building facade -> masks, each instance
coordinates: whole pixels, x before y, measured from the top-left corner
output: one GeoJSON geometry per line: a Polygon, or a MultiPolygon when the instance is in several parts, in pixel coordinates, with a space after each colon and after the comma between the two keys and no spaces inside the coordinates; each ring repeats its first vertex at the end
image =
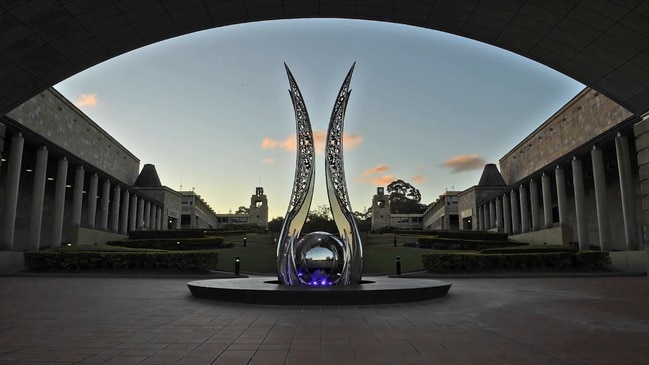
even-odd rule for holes
{"type": "Polygon", "coordinates": [[[604,250],[637,250],[643,247],[642,218],[642,190],[639,177],[638,156],[635,143],[642,136],[635,132],[633,126],[643,121],[592,89],[586,88],[508,153],[500,161],[501,173],[507,184],[506,191],[493,194],[475,203],[478,216],[487,215],[492,205],[503,212],[502,219],[486,219],[479,229],[492,229],[507,233],[514,239],[535,243],[573,244],[582,249],[598,247],[604,250]]]}
{"type": "Polygon", "coordinates": [[[458,196],[459,192],[455,191],[446,191],[445,193],[439,196],[439,198],[428,206],[422,217],[422,221],[423,229],[430,230],[455,230],[459,229],[458,200],[458,196]]]}
{"type": "Polygon", "coordinates": [[[54,89],[50,88],[29,100],[3,117],[0,123],[0,196],[0,244],[5,251],[37,250],[42,247],[58,246],[63,243],[82,244],[102,243],[108,240],[124,237],[129,230],[152,229],[165,226],[164,202],[142,192],[133,186],[139,173],[139,160],[123,146],[54,89]]]}

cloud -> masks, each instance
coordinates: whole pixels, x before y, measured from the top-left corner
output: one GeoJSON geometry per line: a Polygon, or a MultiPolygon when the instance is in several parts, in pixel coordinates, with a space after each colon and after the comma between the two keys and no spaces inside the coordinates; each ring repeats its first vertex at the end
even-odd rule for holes
{"type": "Polygon", "coordinates": [[[421,183],[425,182],[426,179],[425,178],[422,174],[418,174],[411,177],[412,181],[415,183],[421,183]]]}
{"type": "Polygon", "coordinates": [[[384,186],[398,179],[396,175],[382,175],[380,176],[369,176],[363,177],[356,179],[357,182],[362,183],[367,183],[372,184],[378,186],[384,186]]]}
{"type": "MultiPolygon", "coordinates": [[[[282,140],[274,140],[268,137],[264,138],[260,145],[261,149],[277,149],[277,148],[292,152],[296,151],[297,143],[295,136],[291,135],[282,140]]],[[[344,148],[347,150],[353,150],[361,144],[364,138],[362,135],[356,134],[355,135],[343,134],[343,140],[344,148]]],[[[326,131],[313,131],[314,142],[316,153],[321,154],[324,150],[324,145],[326,141],[326,131]]]]}
{"type": "Polygon", "coordinates": [[[280,148],[289,151],[296,151],[296,141],[294,137],[289,137],[281,141],[277,141],[267,137],[262,140],[261,147],[263,149],[273,149],[280,148]]]}
{"type": "Polygon", "coordinates": [[[482,169],[486,163],[485,159],[475,154],[461,154],[453,157],[445,161],[441,164],[443,167],[450,168],[452,173],[457,173],[466,171],[482,169]]]}
{"type": "Polygon", "coordinates": [[[368,176],[383,173],[389,170],[390,169],[389,165],[381,164],[374,167],[364,171],[361,176],[368,176]]]}
{"type": "Polygon", "coordinates": [[[98,102],[96,94],[92,93],[93,94],[82,94],[74,103],[77,107],[90,106],[96,106],[98,102]]]}
{"type": "Polygon", "coordinates": [[[348,150],[352,150],[359,146],[363,141],[364,140],[364,136],[359,134],[349,135],[351,134],[344,134],[343,136],[343,140],[344,148],[348,150]]]}
{"type": "Polygon", "coordinates": [[[261,161],[262,164],[273,164],[277,161],[273,158],[266,158],[261,161]]]}

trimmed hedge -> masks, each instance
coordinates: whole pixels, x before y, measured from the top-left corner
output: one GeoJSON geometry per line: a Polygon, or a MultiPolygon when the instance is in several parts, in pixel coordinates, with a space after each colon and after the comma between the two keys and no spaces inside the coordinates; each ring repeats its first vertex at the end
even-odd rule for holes
{"type": "Polygon", "coordinates": [[[107,243],[107,245],[134,248],[168,250],[178,251],[215,249],[220,248],[227,248],[232,247],[232,244],[225,244],[223,237],[208,237],[206,238],[182,239],[170,239],[132,240],[112,241],[107,243]]]}
{"type": "Polygon", "coordinates": [[[129,239],[167,239],[190,238],[201,238],[205,237],[205,230],[185,229],[183,230],[153,230],[131,231],[128,232],[129,239]]]}
{"type": "Polygon", "coordinates": [[[212,235],[225,236],[244,235],[250,232],[246,230],[207,230],[206,233],[207,235],[214,236],[212,235]]]}
{"type": "Polygon", "coordinates": [[[493,271],[523,271],[546,270],[558,271],[573,270],[605,270],[610,264],[610,258],[607,252],[593,252],[587,251],[574,253],[566,252],[544,253],[498,254],[456,253],[439,253],[422,255],[422,262],[425,269],[433,273],[466,272],[493,271]]]}
{"type": "Polygon", "coordinates": [[[514,247],[492,248],[483,249],[479,252],[482,254],[497,254],[520,253],[539,253],[562,252],[569,252],[574,253],[579,251],[575,248],[564,246],[548,245],[550,246],[526,246],[514,247]]]}
{"type": "Polygon", "coordinates": [[[391,232],[392,233],[396,235],[437,235],[439,231],[435,230],[416,230],[418,229],[408,230],[396,229],[391,232]]]}
{"type": "Polygon", "coordinates": [[[60,271],[106,269],[142,269],[153,270],[157,269],[194,270],[206,271],[216,269],[218,261],[218,252],[212,251],[185,251],[163,252],[92,252],[86,251],[68,252],[42,251],[24,252],[25,265],[29,271],[60,271]]]}
{"type": "Polygon", "coordinates": [[[476,231],[461,230],[459,231],[438,231],[437,236],[440,238],[458,239],[467,240],[498,241],[507,241],[508,239],[507,234],[494,232],[476,231]]]}
{"type": "Polygon", "coordinates": [[[528,244],[519,242],[505,240],[501,241],[496,241],[490,240],[486,241],[482,240],[464,239],[457,239],[434,237],[417,237],[417,247],[422,248],[426,248],[440,250],[479,250],[489,248],[496,248],[507,247],[524,246],[528,244]]]}

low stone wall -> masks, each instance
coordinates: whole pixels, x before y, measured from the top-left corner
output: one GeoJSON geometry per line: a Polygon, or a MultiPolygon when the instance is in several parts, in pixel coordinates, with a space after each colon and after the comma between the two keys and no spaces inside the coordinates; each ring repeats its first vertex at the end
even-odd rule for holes
{"type": "Polygon", "coordinates": [[[0,251],[0,274],[5,274],[14,273],[25,269],[23,252],[5,251],[0,251]]]}
{"type": "Polygon", "coordinates": [[[85,228],[79,227],[70,230],[70,233],[68,237],[70,237],[70,242],[74,245],[81,245],[104,244],[110,241],[122,240],[128,238],[128,236],[120,234],[85,228]]]}
{"type": "Polygon", "coordinates": [[[508,236],[512,240],[522,242],[526,242],[530,244],[538,244],[561,245],[568,245],[571,240],[569,230],[564,227],[559,226],[551,228],[515,235],[508,236]]]}
{"type": "Polygon", "coordinates": [[[649,245],[645,245],[645,250],[639,251],[618,251],[610,252],[611,266],[613,269],[625,272],[632,272],[636,273],[647,272],[649,251],[649,245]]]}

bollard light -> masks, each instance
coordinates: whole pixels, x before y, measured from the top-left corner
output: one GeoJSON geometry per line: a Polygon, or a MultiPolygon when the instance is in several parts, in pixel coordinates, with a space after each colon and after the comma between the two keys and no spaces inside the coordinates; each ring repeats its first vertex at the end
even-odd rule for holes
{"type": "Polygon", "coordinates": [[[396,259],[396,273],[397,275],[401,275],[401,265],[400,256],[397,256],[396,259]]]}
{"type": "Polygon", "coordinates": [[[243,247],[247,247],[247,239],[245,236],[243,239],[243,247]]]}
{"type": "Polygon", "coordinates": [[[393,241],[394,247],[397,247],[397,239],[396,234],[393,238],[393,241]]]}
{"type": "Polygon", "coordinates": [[[239,276],[240,270],[240,259],[241,258],[237,257],[235,259],[235,275],[238,276],[239,276]]]}

